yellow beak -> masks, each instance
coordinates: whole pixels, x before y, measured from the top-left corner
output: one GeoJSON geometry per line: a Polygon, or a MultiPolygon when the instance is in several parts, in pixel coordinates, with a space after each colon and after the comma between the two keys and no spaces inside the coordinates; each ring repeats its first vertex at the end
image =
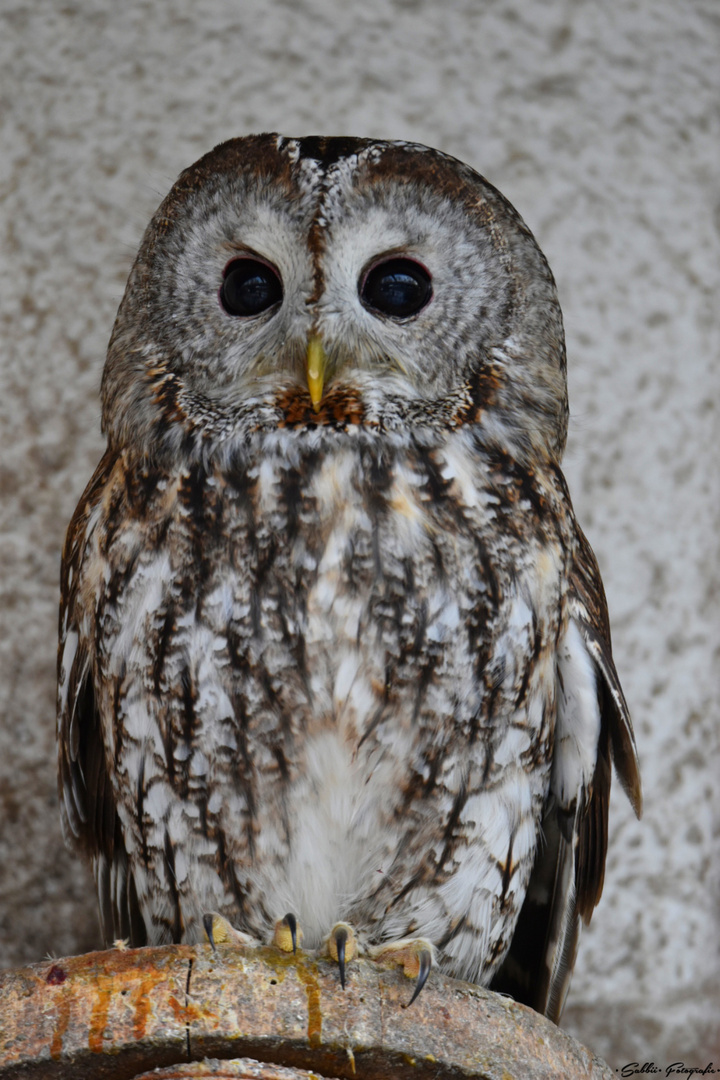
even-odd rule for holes
{"type": "Polygon", "coordinates": [[[309,391],[314,411],[319,411],[323,390],[326,358],[322,343],[319,337],[313,335],[308,338],[307,355],[307,379],[309,391]]]}

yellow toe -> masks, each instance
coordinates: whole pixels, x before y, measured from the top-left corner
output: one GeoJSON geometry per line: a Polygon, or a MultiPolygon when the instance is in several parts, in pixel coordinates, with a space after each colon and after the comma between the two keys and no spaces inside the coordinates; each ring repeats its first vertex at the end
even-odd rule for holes
{"type": "Polygon", "coordinates": [[[295,917],[292,913],[289,913],[275,923],[273,935],[273,944],[282,951],[288,953],[296,951],[297,947],[301,946],[303,938],[303,932],[295,917]]]}
{"type": "Polygon", "coordinates": [[[358,956],[358,943],[353,929],[348,923],[339,923],[334,926],[325,943],[326,954],[335,962],[339,962],[339,950],[340,942],[344,943],[344,959],[346,963],[358,956]]]}
{"type": "Polygon", "coordinates": [[[409,938],[373,948],[370,953],[372,959],[380,963],[397,966],[402,966],[404,974],[409,978],[417,979],[422,969],[426,968],[429,959],[430,966],[434,966],[436,958],[434,945],[426,939],[418,938],[409,938]]]}
{"type": "Polygon", "coordinates": [[[258,946],[259,942],[251,936],[234,928],[225,917],[216,912],[211,912],[203,915],[203,924],[206,938],[214,949],[218,944],[229,944],[241,946],[258,946]]]}

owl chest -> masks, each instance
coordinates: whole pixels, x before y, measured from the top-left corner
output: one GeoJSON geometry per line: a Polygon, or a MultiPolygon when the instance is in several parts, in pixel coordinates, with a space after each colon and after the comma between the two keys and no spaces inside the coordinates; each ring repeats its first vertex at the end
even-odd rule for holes
{"type": "Polygon", "coordinates": [[[156,760],[166,759],[172,781],[186,794],[212,774],[220,787],[290,785],[301,804],[309,792],[327,799],[334,818],[357,819],[360,803],[417,786],[442,784],[452,801],[454,789],[520,759],[548,756],[554,684],[554,651],[562,590],[560,545],[527,515],[502,513],[497,493],[484,487],[467,462],[442,458],[449,481],[434,485],[418,461],[397,455],[382,464],[351,451],[297,461],[270,457],[239,475],[207,473],[179,477],[159,491],[153,513],[113,534],[106,546],[105,584],[96,615],[109,745],[119,731],[125,747],[152,746],[156,760]]]}
{"type": "Polygon", "coordinates": [[[418,682],[427,688],[458,678],[457,654],[481,651],[495,623],[517,565],[509,546],[497,540],[494,518],[477,505],[470,509],[449,492],[440,500],[431,496],[420,471],[399,458],[376,470],[351,453],[330,455],[313,469],[284,467],[277,462],[259,467],[251,494],[242,506],[229,500],[215,575],[226,606],[210,615],[216,593],[209,593],[204,609],[218,625],[225,619],[239,651],[254,667],[265,669],[283,701],[294,689],[296,710],[306,701],[308,725],[338,720],[359,737],[372,716],[392,699],[398,717],[417,709],[418,682]]]}
{"type": "MultiPolygon", "coordinates": [[[[128,833],[144,829],[177,815],[179,843],[204,846],[222,831],[238,864],[253,865],[260,893],[267,894],[281,882],[305,882],[315,910],[322,893],[331,905],[349,890],[363,896],[382,868],[415,875],[439,823],[452,824],[452,842],[439,845],[439,881],[477,844],[490,786],[520,808],[497,840],[498,853],[510,834],[539,812],[547,783],[554,720],[555,648],[563,594],[561,538],[486,485],[468,457],[446,455],[431,464],[395,454],[385,464],[350,451],[301,461],[272,456],[238,474],[196,471],[158,484],[141,513],[125,513],[123,526],[99,512],[86,552],[80,592],[94,596],[89,624],[95,645],[96,680],[107,754],[117,763],[116,774],[141,778],[145,793],[142,821],[137,820],[136,781],[119,791],[128,833]]],[[[529,823],[527,850],[532,848],[535,826],[529,823]]]]}

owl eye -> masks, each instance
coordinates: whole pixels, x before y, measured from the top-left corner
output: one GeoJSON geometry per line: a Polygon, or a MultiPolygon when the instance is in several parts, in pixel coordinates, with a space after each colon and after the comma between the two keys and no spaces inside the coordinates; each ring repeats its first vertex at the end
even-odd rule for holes
{"type": "Polygon", "coordinates": [[[283,296],[282,282],[276,271],[268,264],[252,258],[240,258],[229,263],[224,272],[224,278],[219,295],[222,306],[229,315],[248,317],[257,315],[281,301],[283,296]]]}
{"type": "Polygon", "coordinates": [[[430,275],[419,263],[407,258],[391,258],[372,267],[361,282],[360,291],[361,302],[371,311],[396,318],[406,318],[419,312],[430,301],[432,294],[432,283],[430,275]]]}

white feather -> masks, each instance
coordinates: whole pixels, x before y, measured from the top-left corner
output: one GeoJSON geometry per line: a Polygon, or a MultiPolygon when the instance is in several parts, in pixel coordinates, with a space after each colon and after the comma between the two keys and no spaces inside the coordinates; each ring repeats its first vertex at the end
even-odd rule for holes
{"type": "Polygon", "coordinates": [[[597,694],[597,674],[583,637],[574,621],[570,620],[565,634],[558,644],[558,703],[551,789],[562,806],[569,806],[583,788],[589,785],[595,768],[601,720],[597,694]]]}

